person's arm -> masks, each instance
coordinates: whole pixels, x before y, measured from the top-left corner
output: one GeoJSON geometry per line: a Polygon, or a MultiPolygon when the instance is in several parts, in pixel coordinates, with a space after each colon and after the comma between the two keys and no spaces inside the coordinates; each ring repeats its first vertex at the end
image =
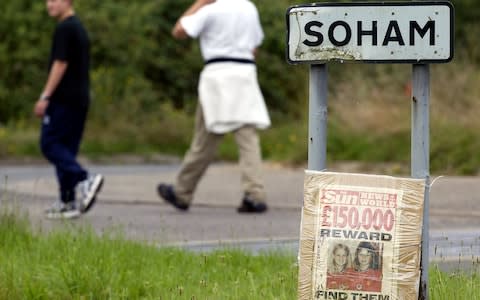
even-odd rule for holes
{"type": "Polygon", "coordinates": [[[42,94],[40,98],[36,103],[34,110],[35,115],[40,118],[44,116],[47,108],[49,104],[49,99],[58,86],[63,77],[68,66],[68,62],[57,60],[55,60],[50,71],[48,79],[42,94]]]}
{"type": "Polygon", "coordinates": [[[179,40],[188,38],[189,37],[187,33],[183,27],[181,23],[181,18],[195,14],[196,12],[206,5],[213,3],[216,0],[196,0],[184,13],[177,21],[172,31],[172,35],[175,39],[179,39],[179,40]]]}

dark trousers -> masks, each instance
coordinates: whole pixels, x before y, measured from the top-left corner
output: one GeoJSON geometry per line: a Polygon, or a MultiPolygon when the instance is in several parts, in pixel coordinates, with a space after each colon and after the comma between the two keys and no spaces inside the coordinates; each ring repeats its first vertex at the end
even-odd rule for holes
{"type": "Polygon", "coordinates": [[[86,179],[88,174],[76,160],[80,145],[83,133],[88,110],[88,106],[73,106],[52,102],[48,107],[42,125],[40,144],[42,152],[47,159],[55,166],[57,178],[60,189],[60,197],[63,202],[70,202],[75,200],[75,188],[78,183],[86,179]]]}

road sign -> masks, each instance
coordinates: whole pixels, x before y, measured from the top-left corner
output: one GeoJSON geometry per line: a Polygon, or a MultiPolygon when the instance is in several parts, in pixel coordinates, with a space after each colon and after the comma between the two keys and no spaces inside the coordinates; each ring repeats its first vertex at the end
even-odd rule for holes
{"type": "Polygon", "coordinates": [[[327,120],[328,114],[327,88],[328,74],[326,63],[330,61],[388,63],[413,63],[412,118],[412,177],[425,180],[427,184],[425,190],[422,235],[421,279],[419,289],[419,300],[428,300],[429,234],[429,186],[430,182],[429,165],[430,154],[429,143],[429,120],[430,74],[429,63],[444,63],[452,60],[454,52],[454,7],[449,1],[423,2],[333,3],[312,4],[290,7],[287,12],[287,60],[291,63],[310,63],[309,124],[309,133],[308,166],[310,170],[322,171],[326,169],[327,120]]]}
{"type": "Polygon", "coordinates": [[[329,61],[348,61],[399,63],[433,63],[448,62],[453,58],[454,48],[454,9],[450,2],[440,2],[358,3],[323,3],[295,6],[290,8],[287,13],[288,44],[287,49],[287,58],[290,63],[323,63],[329,61]]]}

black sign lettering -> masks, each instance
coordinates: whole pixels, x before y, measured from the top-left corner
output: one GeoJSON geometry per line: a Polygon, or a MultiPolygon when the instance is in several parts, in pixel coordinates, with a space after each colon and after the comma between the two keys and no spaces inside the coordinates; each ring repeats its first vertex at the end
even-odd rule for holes
{"type": "Polygon", "coordinates": [[[410,45],[413,46],[415,45],[415,32],[417,32],[420,36],[422,39],[430,30],[430,45],[433,46],[435,45],[435,21],[431,20],[427,22],[423,28],[415,21],[410,21],[410,45]]]}
{"type": "Polygon", "coordinates": [[[328,291],[318,290],[315,294],[315,298],[318,299],[324,299],[331,300],[329,299],[342,300],[347,300],[349,297],[348,293],[344,292],[332,291],[328,291]]]}
{"type": "Polygon", "coordinates": [[[397,21],[390,21],[389,25],[387,29],[387,33],[386,34],[382,45],[387,47],[390,42],[398,42],[400,46],[404,46],[405,44],[404,40],[401,33],[399,26],[397,21]],[[393,35],[392,36],[394,30],[395,34],[393,35]]]}
{"type": "Polygon", "coordinates": [[[323,23],[316,21],[310,21],[312,22],[308,22],[305,26],[305,31],[307,35],[313,36],[317,38],[316,41],[310,41],[307,39],[304,40],[303,43],[308,46],[313,47],[319,46],[323,43],[324,39],[322,33],[318,31],[313,30],[313,27],[316,27],[321,28],[323,25],[323,23]]]}
{"type": "Polygon", "coordinates": [[[350,27],[349,24],[343,21],[335,21],[337,22],[332,23],[329,29],[328,33],[329,39],[332,44],[336,46],[343,46],[347,45],[350,41],[352,36],[352,32],[350,27]],[[338,41],[335,37],[335,29],[339,26],[345,27],[344,28],[346,32],[346,34],[345,39],[342,41],[338,41]]]}
{"type": "Polygon", "coordinates": [[[363,42],[362,40],[363,36],[372,36],[372,45],[377,47],[378,43],[378,34],[377,21],[372,21],[372,30],[363,30],[362,26],[363,22],[358,20],[357,24],[358,28],[357,35],[357,42],[358,46],[362,46],[363,42]]]}

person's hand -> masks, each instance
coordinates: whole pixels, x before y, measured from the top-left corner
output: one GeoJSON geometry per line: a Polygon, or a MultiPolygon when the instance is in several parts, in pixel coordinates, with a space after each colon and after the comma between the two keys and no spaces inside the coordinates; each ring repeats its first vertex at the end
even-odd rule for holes
{"type": "Polygon", "coordinates": [[[47,100],[41,99],[37,101],[34,108],[34,112],[35,116],[40,117],[38,118],[43,118],[45,114],[47,108],[49,104],[49,101],[47,100]]]}

